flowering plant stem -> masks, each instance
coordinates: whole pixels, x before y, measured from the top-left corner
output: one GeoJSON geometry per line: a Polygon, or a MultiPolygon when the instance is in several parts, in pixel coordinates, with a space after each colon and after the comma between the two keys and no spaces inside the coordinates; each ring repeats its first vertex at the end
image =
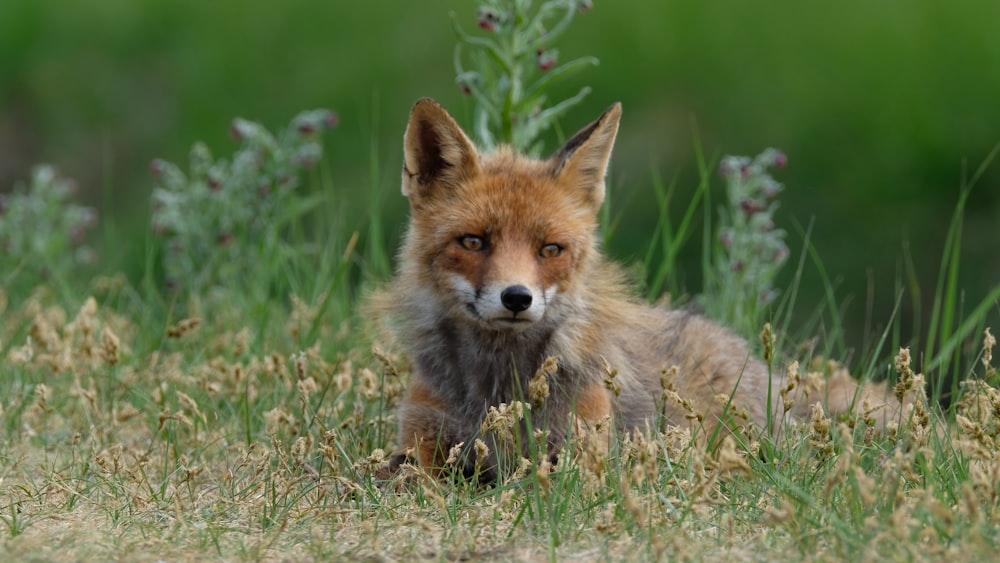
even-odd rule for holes
{"type": "Polygon", "coordinates": [[[576,13],[589,10],[591,3],[577,0],[548,0],[533,11],[531,0],[488,0],[481,3],[478,12],[478,27],[490,34],[486,36],[472,36],[463,30],[456,16],[452,14],[454,29],[459,38],[454,57],[456,80],[462,91],[475,98],[474,127],[480,144],[489,150],[502,142],[524,152],[536,153],[541,149],[537,138],[572,106],[580,102],[591,90],[584,86],[576,95],[547,107],[546,90],[556,81],[598,62],[594,57],[581,57],[558,66],[558,51],[549,47],[568,27],[576,13]],[[464,64],[467,57],[471,62],[470,69],[464,64]]]}

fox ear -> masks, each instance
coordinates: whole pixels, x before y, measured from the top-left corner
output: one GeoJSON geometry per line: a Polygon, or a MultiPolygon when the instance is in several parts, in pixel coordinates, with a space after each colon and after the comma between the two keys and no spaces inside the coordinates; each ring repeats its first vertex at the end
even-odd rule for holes
{"type": "Polygon", "coordinates": [[[431,195],[441,186],[453,186],[477,173],[479,169],[479,159],[475,147],[454,119],[440,104],[429,98],[421,98],[413,107],[404,137],[404,162],[402,178],[402,193],[413,202],[431,195]]]}
{"type": "Polygon", "coordinates": [[[588,203],[596,210],[601,206],[605,193],[605,177],[612,149],[617,133],[622,110],[619,102],[611,106],[596,120],[577,133],[549,159],[556,177],[577,189],[584,190],[583,195],[588,203]]]}

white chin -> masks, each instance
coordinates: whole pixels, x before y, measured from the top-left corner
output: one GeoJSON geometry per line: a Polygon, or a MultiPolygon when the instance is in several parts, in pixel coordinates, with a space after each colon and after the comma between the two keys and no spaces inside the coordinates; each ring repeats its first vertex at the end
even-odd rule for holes
{"type": "Polygon", "coordinates": [[[498,329],[515,331],[525,329],[535,324],[535,320],[522,317],[513,318],[505,317],[503,318],[495,318],[487,321],[489,325],[498,329]]]}
{"type": "Polygon", "coordinates": [[[535,325],[539,320],[533,316],[521,314],[515,315],[493,315],[493,316],[481,314],[479,311],[471,312],[471,316],[482,325],[492,330],[516,332],[527,329],[535,325]]]}

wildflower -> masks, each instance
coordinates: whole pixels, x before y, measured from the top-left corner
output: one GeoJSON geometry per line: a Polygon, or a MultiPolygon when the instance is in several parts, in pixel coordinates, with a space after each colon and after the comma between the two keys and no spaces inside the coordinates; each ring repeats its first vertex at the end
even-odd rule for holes
{"type": "Polygon", "coordinates": [[[158,159],[151,160],[149,165],[150,171],[154,178],[160,179],[164,176],[165,168],[165,161],[158,159]]]}
{"type": "Polygon", "coordinates": [[[512,443],[514,438],[512,430],[516,424],[524,418],[525,409],[530,409],[530,405],[518,401],[514,401],[509,404],[502,403],[498,406],[491,406],[488,411],[481,425],[481,432],[485,434],[488,433],[495,433],[499,441],[506,443],[512,443]]]}
{"type": "Polygon", "coordinates": [[[914,401],[911,413],[909,417],[909,430],[914,439],[916,445],[921,446],[925,444],[930,437],[930,416],[923,401],[914,401]]]}
{"type": "Polygon", "coordinates": [[[760,339],[764,347],[764,359],[767,364],[770,365],[773,358],[773,354],[775,345],[775,337],[770,323],[765,323],[762,331],[760,334],[760,339]]]}
{"type": "Polygon", "coordinates": [[[536,62],[539,69],[544,72],[549,70],[555,66],[557,62],[557,51],[547,51],[539,48],[536,52],[536,62]]]}
{"type": "Polygon", "coordinates": [[[51,412],[51,408],[49,406],[49,399],[52,395],[51,389],[46,384],[38,384],[35,388],[36,401],[34,407],[40,412],[46,413],[51,412]]]}
{"type": "Polygon", "coordinates": [[[719,172],[722,177],[728,179],[735,177],[742,170],[746,168],[750,161],[748,157],[733,156],[729,155],[722,158],[719,167],[719,172]]]}
{"type": "Polygon", "coordinates": [[[552,463],[548,456],[543,456],[538,465],[535,473],[538,485],[542,491],[543,495],[548,495],[547,494],[551,488],[551,482],[550,475],[553,468],[552,463]]]}
{"type": "Polygon", "coordinates": [[[334,385],[339,392],[343,392],[348,390],[352,387],[354,382],[353,373],[353,365],[350,360],[346,360],[338,365],[333,377],[334,385]]]}
{"type": "Polygon", "coordinates": [[[168,338],[175,339],[179,339],[185,336],[186,334],[195,330],[200,326],[201,320],[197,318],[187,318],[168,328],[167,333],[168,338]]]}
{"type": "Polygon", "coordinates": [[[545,451],[547,447],[550,431],[540,428],[535,428],[532,433],[532,438],[537,452],[538,451],[545,451]]]}
{"type": "Polygon", "coordinates": [[[666,369],[661,372],[660,383],[663,391],[661,397],[665,403],[669,402],[679,405],[685,412],[685,419],[703,421],[703,415],[695,410],[693,403],[690,399],[682,398],[676,389],[674,383],[676,378],[679,373],[679,367],[673,364],[670,368],[666,369]]]}
{"type": "Polygon", "coordinates": [[[462,452],[462,450],[465,442],[459,442],[450,448],[448,455],[445,461],[445,466],[451,466],[456,464],[462,452]]]}
{"type": "Polygon", "coordinates": [[[608,467],[608,441],[609,437],[606,432],[600,432],[596,431],[581,431],[581,449],[580,466],[586,470],[594,478],[598,480],[602,479],[606,472],[608,467]]]}
{"type": "Polygon", "coordinates": [[[577,94],[566,99],[550,101],[549,88],[554,78],[560,78],[584,67],[598,64],[597,58],[589,57],[580,58],[561,67],[557,77],[550,72],[557,67],[558,57],[555,50],[549,48],[567,28],[573,17],[592,8],[592,0],[548,0],[538,3],[503,0],[482,2],[476,12],[476,25],[480,30],[496,36],[474,36],[463,31],[457,18],[454,22],[459,39],[455,52],[454,63],[457,87],[465,94],[475,98],[477,119],[476,134],[484,148],[491,149],[500,144],[507,144],[520,151],[535,153],[541,149],[538,137],[553,125],[571,107],[582,101],[592,90],[588,87],[581,88],[577,94]],[[533,111],[537,105],[542,111],[533,111]]]}
{"type": "Polygon", "coordinates": [[[622,393],[622,387],[615,379],[618,374],[617,370],[612,368],[607,359],[601,356],[601,359],[605,374],[604,381],[605,387],[613,392],[617,397],[622,393]]]}
{"type": "Polygon", "coordinates": [[[490,449],[483,440],[477,438],[474,444],[474,450],[476,454],[476,464],[479,465],[486,462],[490,454],[490,449]]]}
{"type": "Polygon", "coordinates": [[[904,348],[901,347],[894,361],[896,371],[899,377],[893,392],[900,403],[904,403],[904,398],[911,393],[916,393],[920,394],[924,393],[924,379],[922,375],[914,373],[910,366],[911,362],[910,351],[908,347],[904,348]]]}
{"type": "Polygon", "coordinates": [[[72,224],[69,229],[69,239],[72,245],[80,245],[84,240],[87,230],[91,229],[97,222],[97,217],[96,212],[88,208],[83,208],[76,223],[72,224]]]}
{"type": "Polygon", "coordinates": [[[312,441],[311,435],[307,434],[297,438],[294,443],[291,451],[292,459],[297,466],[301,466],[305,463],[305,459],[311,449],[312,441]]]}
{"type": "Polygon", "coordinates": [[[821,403],[817,402],[811,405],[811,416],[809,425],[810,445],[818,449],[827,455],[833,454],[834,449],[834,445],[831,439],[831,419],[825,416],[825,413],[821,403]]]}
{"type": "Polygon", "coordinates": [[[169,408],[165,408],[159,415],[159,427],[162,429],[168,421],[177,421],[189,427],[193,426],[193,421],[183,413],[172,413],[169,408]]]}
{"type": "Polygon", "coordinates": [[[379,448],[375,448],[364,461],[357,465],[367,468],[369,471],[373,471],[385,466],[388,464],[388,460],[383,449],[379,448]]]}
{"type": "Polygon", "coordinates": [[[786,382],[780,391],[784,411],[787,412],[792,409],[795,403],[794,396],[791,395],[799,385],[802,379],[799,370],[799,361],[793,361],[787,368],[786,382]]]}
{"type": "Polygon", "coordinates": [[[746,477],[752,476],[752,472],[750,466],[741,454],[737,451],[735,441],[731,435],[726,435],[718,451],[716,461],[718,464],[718,471],[723,474],[732,473],[741,474],[746,477]]]}
{"type": "Polygon", "coordinates": [[[536,372],[534,377],[529,382],[528,394],[532,405],[537,408],[542,406],[549,395],[549,387],[548,378],[555,374],[558,369],[558,356],[549,356],[543,363],[536,372]]]}
{"type": "Polygon", "coordinates": [[[772,199],[783,189],[783,185],[769,176],[766,176],[761,179],[761,191],[765,198],[772,199]]]}
{"type": "Polygon", "coordinates": [[[731,229],[727,229],[719,234],[718,238],[723,247],[727,249],[731,247],[733,243],[733,238],[731,229]]]}
{"type": "Polygon", "coordinates": [[[993,348],[996,344],[996,338],[991,334],[989,326],[984,330],[983,351],[981,362],[985,370],[988,378],[994,370],[991,365],[993,348]]]}
{"type": "Polygon", "coordinates": [[[318,390],[318,385],[312,377],[306,377],[306,378],[298,380],[296,384],[297,391],[302,401],[306,402],[310,396],[318,390]]]}
{"type": "Polygon", "coordinates": [[[264,413],[265,425],[265,433],[269,436],[275,436],[283,426],[292,426],[295,422],[295,418],[280,407],[278,407],[264,413]]]}
{"type": "Polygon", "coordinates": [[[34,168],[28,186],[17,184],[11,194],[0,194],[0,206],[4,210],[0,214],[0,271],[9,271],[16,265],[15,271],[20,271],[39,278],[66,277],[72,267],[93,257],[93,252],[86,248],[79,248],[87,232],[96,223],[97,215],[94,209],[73,204],[69,199],[78,189],[72,180],[60,176],[54,167],[45,165],[34,168]]]}
{"type": "Polygon", "coordinates": [[[509,482],[514,482],[523,479],[532,465],[532,462],[528,459],[524,457],[521,457],[517,467],[513,473],[509,478],[509,482]]]}
{"type": "Polygon", "coordinates": [[[207,422],[207,418],[202,412],[194,399],[185,393],[178,391],[176,393],[179,402],[182,407],[200,419],[205,423],[207,422]]]}
{"type": "Polygon", "coordinates": [[[110,365],[114,365],[118,363],[120,359],[120,340],[116,334],[106,325],[103,329],[101,337],[103,355],[106,362],[110,365]]]}
{"type": "Polygon", "coordinates": [[[661,370],[660,381],[662,391],[670,391],[675,390],[674,383],[679,372],[679,366],[675,365],[671,365],[670,367],[661,370]]]}
{"type": "Polygon", "coordinates": [[[496,11],[489,8],[483,7],[478,10],[478,14],[477,25],[482,29],[489,32],[495,31],[497,26],[501,20],[500,14],[496,11]]]}
{"type": "Polygon", "coordinates": [[[300,381],[305,379],[307,374],[307,356],[305,352],[301,351],[291,356],[294,366],[296,377],[300,381]]]}
{"type": "Polygon", "coordinates": [[[358,375],[359,383],[359,389],[363,397],[369,400],[377,399],[380,395],[380,389],[378,383],[378,376],[370,369],[366,367],[361,369],[358,375]]]}
{"type": "Polygon", "coordinates": [[[750,217],[761,211],[762,205],[756,200],[747,198],[740,202],[740,206],[743,212],[746,217],[750,217]]]}
{"type": "Polygon", "coordinates": [[[773,287],[774,279],[789,253],[784,241],[785,231],[776,228],[773,216],[779,204],[773,200],[784,187],[767,173],[767,169],[782,160],[781,153],[775,149],[767,149],[752,159],[745,156],[725,156],[720,160],[719,173],[725,179],[727,205],[720,208],[721,218],[716,232],[721,244],[717,246],[714,259],[716,275],[712,277],[704,299],[708,314],[740,330],[748,332],[760,324],[766,306],[776,298],[778,292],[773,287]]]}

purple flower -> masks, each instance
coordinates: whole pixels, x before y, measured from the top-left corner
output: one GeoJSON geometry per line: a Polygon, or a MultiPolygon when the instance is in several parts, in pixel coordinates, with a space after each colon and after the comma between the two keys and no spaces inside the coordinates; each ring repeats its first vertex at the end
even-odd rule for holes
{"type": "Polygon", "coordinates": [[[496,25],[500,19],[499,14],[494,10],[487,8],[479,8],[477,24],[483,30],[491,32],[495,31],[496,25]]]}
{"type": "Polygon", "coordinates": [[[160,159],[155,159],[151,161],[149,166],[151,174],[157,179],[162,179],[164,173],[165,167],[164,162],[160,159]]]}
{"type": "Polygon", "coordinates": [[[748,198],[740,201],[740,206],[744,213],[745,217],[750,217],[761,211],[762,207],[759,201],[752,199],[748,198]]]}
{"type": "Polygon", "coordinates": [[[779,169],[783,168],[787,165],[788,159],[786,154],[782,152],[778,152],[774,158],[774,165],[779,169]]]}
{"type": "Polygon", "coordinates": [[[747,157],[728,156],[724,156],[720,162],[719,168],[719,172],[721,176],[728,179],[734,177],[737,173],[747,169],[750,161],[747,157]]]}
{"type": "Polygon", "coordinates": [[[544,72],[549,70],[555,66],[557,62],[556,54],[540,49],[538,49],[536,53],[536,61],[539,69],[544,72]]]}
{"type": "Polygon", "coordinates": [[[723,247],[727,249],[731,247],[733,242],[732,232],[728,230],[719,235],[719,240],[723,247]]]}

